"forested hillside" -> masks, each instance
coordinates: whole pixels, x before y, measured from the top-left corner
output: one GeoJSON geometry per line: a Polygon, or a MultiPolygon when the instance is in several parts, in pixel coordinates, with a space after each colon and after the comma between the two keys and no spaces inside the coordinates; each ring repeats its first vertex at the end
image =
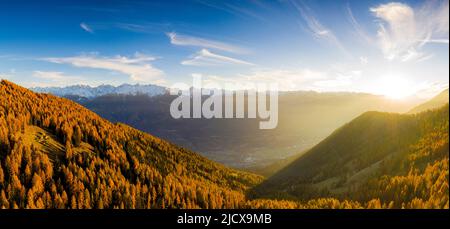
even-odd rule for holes
{"type": "Polygon", "coordinates": [[[367,113],[335,131],[332,135],[276,175],[264,181],[261,176],[232,169],[211,161],[195,153],[123,124],[113,124],[74,102],[45,94],[37,94],[7,81],[0,82],[0,208],[62,208],[71,209],[94,208],[448,208],[448,105],[440,109],[413,115],[404,115],[374,112],[367,113]]]}
{"type": "Polygon", "coordinates": [[[7,208],[234,208],[239,207],[244,203],[245,197],[243,191],[260,181],[262,177],[226,168],[219,164],[210,161],[194,153],[122,124],[113,124],[104,120],[92,112],[71,101],[44,94],[37,94],[6,81],[1,81],[0,89],[0,207],[7,208]]]}
{"type": "Polygon", "coordinates": [[[448,185],[449,167],[448,121],[449,109],[448,104],[442,108],[413,115],[406,115],[376,112],[368,112],[355,119],[337,130],[330,136],[285,168],[254,189],[254,195],[258,197],[265,197],[304,200],[321,197],[334,197],[342,200],[350,199],[364,203],[371,202],[381,207],[408,208],[449,208],[449,192],[448,185]]]}

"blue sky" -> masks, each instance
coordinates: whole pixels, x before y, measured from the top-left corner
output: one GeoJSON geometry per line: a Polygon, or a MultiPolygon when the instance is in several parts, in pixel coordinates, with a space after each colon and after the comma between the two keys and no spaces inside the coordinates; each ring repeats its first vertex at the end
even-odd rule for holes
{"type": "Polygon", "coordinates": [[[117,1],[0,1],[0,76],[27,87],[38,86],[63,86],[77,84],[87,84],[91,85],[132,83],[170,85],[179,82],[190,83],[192,74],[199,74],[209,82],[278,82],[281,90],[356,91],[361,91],[387,95],[393,97],[403,97],[414,93],[429,96],[448,86],[449,66],[448,0],[423,1],[321,1],[280,0],[216,1],[198,0],[186,1],[117,1]]]}

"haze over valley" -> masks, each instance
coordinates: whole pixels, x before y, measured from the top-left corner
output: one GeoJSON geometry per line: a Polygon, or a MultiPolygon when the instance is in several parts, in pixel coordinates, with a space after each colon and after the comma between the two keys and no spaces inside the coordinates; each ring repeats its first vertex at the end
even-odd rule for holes
{"type": "MultiPolygon", "coordinates": [[[[335,92],[323,93],[308,91],[281,92],[279,96],[279,117],[278,126],[272,130],[258,130],[258,119],[173,119],[170,115],[170,104],[177,96],[171,96],[167,93],[156,94],[150,94],[145,90],[136,88],[126,91],[111,90],[98,96],[86,97],[100,90],[96,88],[87,91],[73,90],[74,86],[67,88],[44,88],[32,89],[38,92],[47,92],[74,100],[103,117],[111,121],[124,123],[172,142],[176,144],[198,152],[215,161],[237,168],[259,171],[267,166],[299,155],[322,140],[338,127],[367,111],[406,112],[422,100],[412,98],[403,100],[394,100],[381,96],[364,93],[335,92]]],[[[150,86],[138,86],[142,88],[153,88],[150,86]]]]}

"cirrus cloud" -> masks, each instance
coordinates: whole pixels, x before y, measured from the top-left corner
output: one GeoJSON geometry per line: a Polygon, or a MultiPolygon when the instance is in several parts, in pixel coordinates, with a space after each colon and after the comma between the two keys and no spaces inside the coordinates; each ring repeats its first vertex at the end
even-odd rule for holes
{"type": "Polygon", "coordinates": [[[80,22],[80,27],[85,31],[89,33],[93,33],[94,32],[92,28],[88,25],[86,23],[82,22],[81,24],[80,22]]]}
{"type": "Polygon", "coordinates": [[[182,65],[201,66],[211,66],[232,65],[243,65],[252,66],[255,64],[241,60],[221,55],[217,54],[214,53],[206,49],[203,49],[197,53],[190,58],[181,62],[182,65]]]}
{"type": "Polygon", "coordinates": [[[337,48],[344,54],[349,55],[348,51],[346,49],[338,38],[332,30],[321,23],[315,16],[313,11],[302,1],[298,1],[290,0],[291,5],[297,10],[300,15],[306,26],[306,30],[316,39],[325,41],[337,48]]]}
{"type": "Polygon", "coordinates": [[[59,86],[65,86],[69,84],[88,84],[89,82],[84,77],[72,75],[69,75],[63,72],[55,71],[45,71],[35,70],[32,75],[37,81],[30,81],[30,83],[27,83],[27,86],[32,87],[38,87],[59,86]]]}
{"type": "Polygon", "coordinates": [[[194,46],[199,47],[219,50],[234,53],[246,53],[247,51],[242,48],[229,44],[222,42],[207,39],[191,36],[185,35],[181,35],[174,32],[167,33],[168,38],[169,37],[171,44],[181,46],[194,46]]]}
{"type": "Polygon", "coordinates": [[[121,73],[129,76],[132,81],[138,82],[159,84],[165,82],[163,78],[164,72],[161,70],[152,66],[149,62],[155,60],[155,58],[147,55],[137,53],[132,57],[121,56],[119,55],[112,57],[104,57],[96,55],[84,55],[69,57],[56,57],[44,58],[41,60],[59,64],[69,64],[76,67],[108,70],[121,73]]]}
{"type": "Polygon", "coordinates": [[[322,72],[309,69],[298,69],[294,70],[280,69],[254,69],[247,73],[243,73],[227,77],[215,75],[208,75],[204,76],[204,80],[205,84],[211,84],[224,85],[229,84],[234,86],[237,88],[230,88],[235,90],[244,89],[252,89],[259,84],[269,85],[275,83],[278,85],[279,90],[283,91],[304,90],[310,90],[314,82],[327,79],[328,77],[326,72],[322,72]]]}
{"type": "Polygon", "coordinates": [[[377,33],[379,45],[386,59],[390,60],[413,61],[428,59],[432,56],[422,51],[423,46],[428,43],[441,43],[448,44],[448,0],[439,3],[431,2],[426,3],[422,7],[415,9],[406,4],[394,2],[379,5],[370,9],[374,16],[380,20],[377,33]]]}

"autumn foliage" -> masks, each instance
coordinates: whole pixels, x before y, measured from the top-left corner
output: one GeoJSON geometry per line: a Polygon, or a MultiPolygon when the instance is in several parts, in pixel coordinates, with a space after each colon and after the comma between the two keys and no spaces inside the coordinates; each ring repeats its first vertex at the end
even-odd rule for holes
{"type": "MultiPolygon", "coordinates": [[[[421,124],[414,143],[381,164],[377,173],[342,193],[334,193],[329,190],[316,191],[304,185],[301,194],[314,197],[308,199],[293,195],[267,198],[251,192],[264,179],[260,176],[228,168],[205,158],[195,153],[120,123],[116,124],[111,123],[72,101],[45,94],[37,94],[7,81],[1,81],[0,86],[0,208],[59,208],[63,209],[118,208],[301,208],[449,208],[448,105],[444,108],[405,117],[421,124]]],[[[360,163],[368,162],[370,158],[361,158],[360,163]]],[[[324,167],[323,172],[333,171],[328,167],[324,167]]]]}
{"type": "Polygon", "coordinates": [[[230,169],[210,161],[194,153],[122,124],[113,124],[75,103],[68,100],[45,94],[37,94],[3,80],[0,85],[0,208],[70,208],[74,209],[95,208],[239,208],[245,201],[244,191],[260,181],[262,177],[230,169]],[[36,142],[27,142],[24,136],[28,126],[37,126],[55,135],[58,141],[64,146],[63,153],[53,156],[45,153],[36,146],[36,142]],[[80,145],[92,146],[92,150],[84,150],[80,145]]]}

